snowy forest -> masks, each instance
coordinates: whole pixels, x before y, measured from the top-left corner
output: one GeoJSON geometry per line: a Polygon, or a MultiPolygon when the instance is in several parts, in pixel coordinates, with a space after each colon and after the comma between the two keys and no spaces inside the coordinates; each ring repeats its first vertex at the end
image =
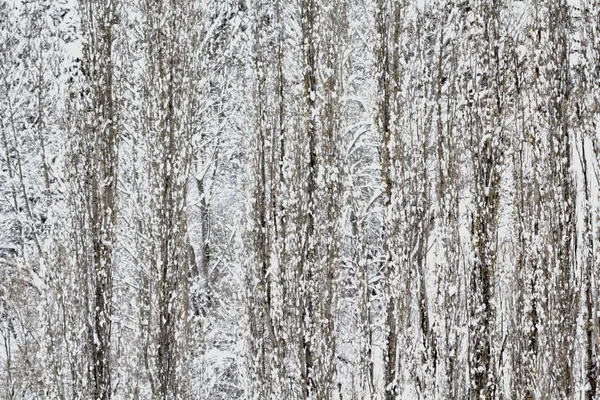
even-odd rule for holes
{"type": "Polygon", "coordinates": [[[0,0],[0,399],[248,399],[319,400],[466,399],[600,399],[600,0],[0,0]]]}

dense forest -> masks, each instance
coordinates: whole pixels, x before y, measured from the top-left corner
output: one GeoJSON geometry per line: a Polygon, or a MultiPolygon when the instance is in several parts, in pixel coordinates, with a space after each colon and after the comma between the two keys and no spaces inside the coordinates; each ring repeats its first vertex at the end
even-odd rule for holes
{"type": "Polygon", "coordinates": [[[292,400],[493,399],[600,399],[600,0],[0,0],[0,399],[288,399],[292,400]]]}

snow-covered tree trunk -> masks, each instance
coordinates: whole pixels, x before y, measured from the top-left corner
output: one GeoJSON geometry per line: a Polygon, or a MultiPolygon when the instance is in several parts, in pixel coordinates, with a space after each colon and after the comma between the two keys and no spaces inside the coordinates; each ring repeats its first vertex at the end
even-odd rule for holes
{"type": "Polygon", "coordinates": [[[376,124],[380,135],[380,160],[383,185],[381,198],[383,215],[382,224],[383,264],[385,300],[386,305],[385,322],[386,342],[384,352],[384,391],[386,399],[394,399],[399,392],[398,338],[399,330],[398,323],[404,310],[398,310],[398,305],[406,300],[399,297],[398,257],[394,255],[398,241],[397,236],[399,231],[393,201],[395,170],[393,166],[397,163],[402,164],[403,160],[397,160],[394,156],[399,153],[402,157],[402,149],[398,150],[396,142],[399,133],[394,124],[400,117],[396,109],[397,93],[401,90],[398,61],[399,42],[402,25],[401,16],[402,2],[390,2],[383,0],[377,0],[375,18],[377,41],[375,60],[375,67],[378,83],[376,124]]]}
{"type": "Polygon", "coordinates": [[[194,58],[194,29],[188,30],[188,24],[197,23],[194,4],[177,1],[142,3],[144,27],[144,38],[146,43],[144,81],[142,89],[142,120],[147,142],[147,157],[150,206],[152,211],[149,238],[150,296],[145,299],[149,302],[149,327],[154,349],[153,354],[155,369],[151,369],[153,398],[185,397],[190,383],[182,379],[188,372],[190,334],[189,319],[189,260],[186,204],[191,156],[191,140],[195,128],[191,123],[198,111],[194,93],[187,91],[195,87],[194,66],[190,63],[194,58]]]}
{"type": "Polygon", "coordinates": [[[90,109],[83,132],[82,148],[85,159],[82,179],[86,202],[89,231],[83,233],[89,235],[90,253],[89,257],[93,264],[91,273],[88,278],[89,292],[90,319],[88,328],[89,370],[92,389],[90,395],[96,399],[109,399],[112,393],[111,380],[111,324],[113,309],[112,302],[114,265],[113,256],[117,210],[118,155],[120,137],[118,115],[118,99],[115,94],[113,63],[113,26],[116,22],[118,5],[116,0],[101,4],[85,0],[81,5],[83,29],[86,41],[83,47],[83,67],[88,75],[86,85],[89,89],[90,109]]]}
{"type": "Polygon", "coordinates": [[[500,47],[500,22],[501,4],[496,1],[485,1],[474,6],[473,14],[467,12],[467,18],[473,17],[471,27],[472,52],[470,55],[473,59],[469,70],[468,94],[469,110],[467,114],[472,156],[472,187],[473,209],[471,235],[473,250],[473,263],[470,275],[469,297],[470,335],[469,345],[470,399],[494,399],[498,384],[497,357],[494,350],[496,334],[495,325],[497,303],[495,285],[497,262],[498,215],[500,203],[501,170],[504,156],[505,136],[503,113],[506,106],[505,99],[506,93],[504,86],[506,81],[503,48],[500,47]]]}
{"type": "Polygon", "coordinates": [[[458,59],[455,16],[444,11],[447,4],[442,2],[438,6],[443,9],[438,11],[439,30],[436,40],[436,53],[434,53],[435,83],[432,90],[435,101],[435,128],[436,136],[434,144],[435,160],[435,197],[433,203],[435,213],[436,257],[439,285],[436,301],[443,322],[438,321],[439,325],[437,329],[440,333],[438,358],[440,362],[437,394],[441,397],[459,399],[459,361],[461,314],[461,297],[464,291],[460,281],[461,245],[459,226],[459,184],[461,156],[461,150],[464,146],[464,142],[456,131],[457,87],[458,76],[457,65],[458,59]]]}
{"type": "Polygon", "coordinates": [[[569,44],[568,31],[570,27],[569,9],[565,1],[557,0],[547,5],[545,35],[548,41],[546,64],[541,71],[549,85],[549,100],[546,111],[548,128],[547,137],[549,185],[548,190],[550,206],[548,257],[548,264],[550,277],[548,299],[549,346],[556,349],[549,354],[551,384],[549,389],[553,396],[569,398],[575,394],[574,371],[574,345],[576,325],[577,308],[575,281],[575,250],[576,242],[575,191],[572,166],[573,150],[572,128],[570,122],[571,107],[570,102],[572,88],[569,64],[569,44]]]}

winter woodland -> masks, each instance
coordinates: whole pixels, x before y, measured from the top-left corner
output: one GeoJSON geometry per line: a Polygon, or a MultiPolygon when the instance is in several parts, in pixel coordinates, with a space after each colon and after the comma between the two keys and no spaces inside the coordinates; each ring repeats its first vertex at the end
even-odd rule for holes
{"type": "Polygon", "coordinates": [[[0,399],[246,399],[257,400],[528,399],[600,399],[600,0],[0,0],[0,399]]]}

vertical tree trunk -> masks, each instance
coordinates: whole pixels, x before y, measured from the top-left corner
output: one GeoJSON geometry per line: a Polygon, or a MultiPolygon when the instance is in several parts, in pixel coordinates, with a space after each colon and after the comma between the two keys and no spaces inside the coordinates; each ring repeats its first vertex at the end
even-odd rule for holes
{"type": "Polygon", "coordinates": [[[470,127],[473,149],[474,211],[471,236],[473,245],[473,265],[470,277],[470,399],[494,399],[497,382],[493,350],[495,323],[494,277],[497,260],[497,245],[498,217],[500,198],[500,172],[504,145],[502,121],[503,93],[500,51],[499,46],[499,22],[500,4],[496,1],[480,5],[478,10],[481,20],[482,35],[475,45],[474,55],[479,58],[481,63],[471,72],[474,79],[473,84],[472,113],[470,117],[470,127]]]}
{"type": "MultiPolygon", "coordinates": [[[[599,399],[598,388],[600,381],[600,294],[598,290],[600,282],[600,267],[597,261],[598,257],[598,246],[600,234],[597,224],[600,218],[597,196],[594,203],[592,176],[589,172],[585,150],[586,141],[584,138],[582,145],[585,184],[586,212],[584,246],[586,246],[586,262],[587,276],[585,280],[585,308],[584,321],[586,325],[586,377],[589,390],[586,394],[589,399],[599,399]]],[[[598,43],[600,23],[600,2],[592,0],[585,4],[586,8],[582,12],[583,41],[584,45],[583,52],[586,69],[581,84],[581,95],[577,97],[577,101],[582,103],[584,117],[581,122],[592,149],[591,165],[597,167],[600,162],[600,150],[598,144],[598,119],[600,109],[597,98],[586,100],[585,93],[598,91],[600,72],[600,44],[598,43]]]]}
{"type": "Polygon", "coordinates": [[[302,96],[302,106],[304,130],[308,144],[308,159],[304,190],[304,202],[306,210],[303,216],[303,226],[302,245],[298,273],[303,290],[300,294],[300,322],[301,326],[300,351],[302,386],[303,399],[313,398],[316,394],[319,379],[315,375],[314,355],[315,323],[315,305],[314,270],[316,258],[315,228],[316,200],[317,148],[317,110],[316,106],[317,86],[317,30],[317,10],[318,6],[315,0],[301,0],[300,11],[301,16],[302,70],[303,91],[302,96]]]}
{"type": "Polygon", "coordinates": [[[185,379],[189,337],[188,314],[189,289],[188,284],[188,248],[186,207],[188,178],[191,159],[191,139],[193,131],[188,122],[195,118],[196,104],[188,90],[195,88],[195,76],[190,61],[194,59],[194,37],[195,8],[188,3],[173,0],[144,3],[142,10],[146,22],[144,34],[148,44],[146,52],[146,85],[143,89],[144,99],[144,126],[152,159],[147,160],[150,172],[149,181],[153,221],[151,228],[151,259],[154,294],[151,298],[156,299],[154,322],[156,355],[154,361],[156,382],[153,397],[159,399],[186,397],[188,383],[185,379]],[[184,24],[189,24],[191,31],[184,35],[184,24]]]}
{"type": "Polygon", "coordinates": [[[277,395],[280,388],[277,382],[272,382],[272,377],[283,378],[279,375],[282,361],[273,314],[273,286],[278,274],[272,267],[272,246],[277,240],[274,207],[276,192],[273,154],[268,152],[269,148],[273,149],[276,144],[269,132],[272,128],[270,122],[276,111],[271,109],[272,100],[269,96],[269,78],[273,71],[269,57],[271,49],[269,45],[272,22],[270,18],[271,4],[265,1],[256,3],[254,13],[254,41],[253,56],[255,79],[255,85],[253,93],[254,103],[254,134],[252,140],[252,163],[253,197],[252,220],[253,225],[251,241],[253,258],[248,269],[248,313],[252,329],[250,341],[251,350],[250,359],[252,387],[250,395],[254,398],[270,398],[277,395]]]}
{"type": "Polygon", "coordinates": [[[320,192],[318,213],[319,221],[317,230],[319,241],[317,286],[319,295],[319,312],[317,320],[319,325],[320,347],[318,365],[321,381],[317,399],[332,399],[336,372],[336,361],[338,337],[336,318],[338,302],[338,288],[337,284],[340,267],[340,239],[341,195],[342,189],[340,171],[340,141],[342,123],[341,118],[341,99],[343,95],[342,78],[344,45],[346,37],[347,13],[345,0],[334,0],[323,8],[320,25],[324,28],[320,36],[323,50],[321,61],[323,68],[323,79],[324,101],[320,116],[322,128],[320,145],[319,174],[322,179],[322,186],[320,192]]]}
{"type": "Polygon", "coordinates": [[[582,170],[584,181],[584,207],[583,230],[582,234],[584,247],[582,256],[583,262],[583,282],[582,287],[584,304],[582,313],[585,338],[585,354],[584,381],[586,385],[584,390],[586,400],[595,400],[597,393],[597,375],[594,344],[594,331],[595,327],[593,314],[594,310],[593,304],[594,300],[592,296],[593,268],[594,263],[593,254],[593,238],[591,228],[591,222],[592,216],[591,212],[589,179],[585,135],[581,139],[582,170]]]}
{"type": "Polygon", "coordinates": [[[398,394],[397,348],[398,338],[398,314],[397,305],[400,304],[396,284],[397,267],[393,255],[394,232],[398,230],[394,226],[392,198],[394,177],[393,170],[393,163],[404,161],[392,159],[393,147],[392,136],[394,132],[392,125],[392,117],[394,115],[395,93],[400,90],[395,61],[398,47],[398,34],[400,27],[400,2],[394,2],[395,7],[390,6],[386,0],[377,0],[375,17],[376,31],[378,43],[375,56],[378,85],[377,114],[376,118],[377,128],[380,134],[380,143],[379,147],[381,170],[383,185],[382,196],[383,218],[382,228],[383,254],[386,304],[385,317],[386,342],[384,350],[384,388],[385,398],[390,400],[395,398],[398,394]]]}
{"type": "Polygon", "coordinates": [[[571,91],[568,48],[569,46],[567,33],[570,26],[568,6],[564,0],[555,0],[548,7],[549,18],[548,25],[550,55],[546,69],[547,78],[552,85],[550,91],[551,100],[548,106],[548,128],[550,155],[549,171],[552,175],[551,188],[554,218],[550,220],[552,233],[550,245],[551,275],[551,290],[549,299],[551,343],[556,349],[553,353],[551,370],[552,384],[551,392],[555,397],[570,398],[575,392],[573,372],[574,358],[574,343],[577,307],[574,284],[575,250],[576,242],[575,195],[572,171],[572,151],[569,106],[571,91]]]}
{"type": "Polygon", "coordinates": [[[91,396],[95,399],[109,399],[111,395],[111,328],[113,277],[113,250],[117,211],[117,197],[119,133],[113,79],[113,25],[116,18],[116,1],[111,1],[101,5],[91,1],[82,2],[83,21],[87,43],[84,49],[84,66],[89,73],[92,119],[86,129],[84,146],[86,146],[87,166],[85,186],[88,210],[89,228],[93,266],[90,282],[92,292],[90,302],[92,319],[88,338],[91,355],[89,374],[93,385],[91,396]]]}

